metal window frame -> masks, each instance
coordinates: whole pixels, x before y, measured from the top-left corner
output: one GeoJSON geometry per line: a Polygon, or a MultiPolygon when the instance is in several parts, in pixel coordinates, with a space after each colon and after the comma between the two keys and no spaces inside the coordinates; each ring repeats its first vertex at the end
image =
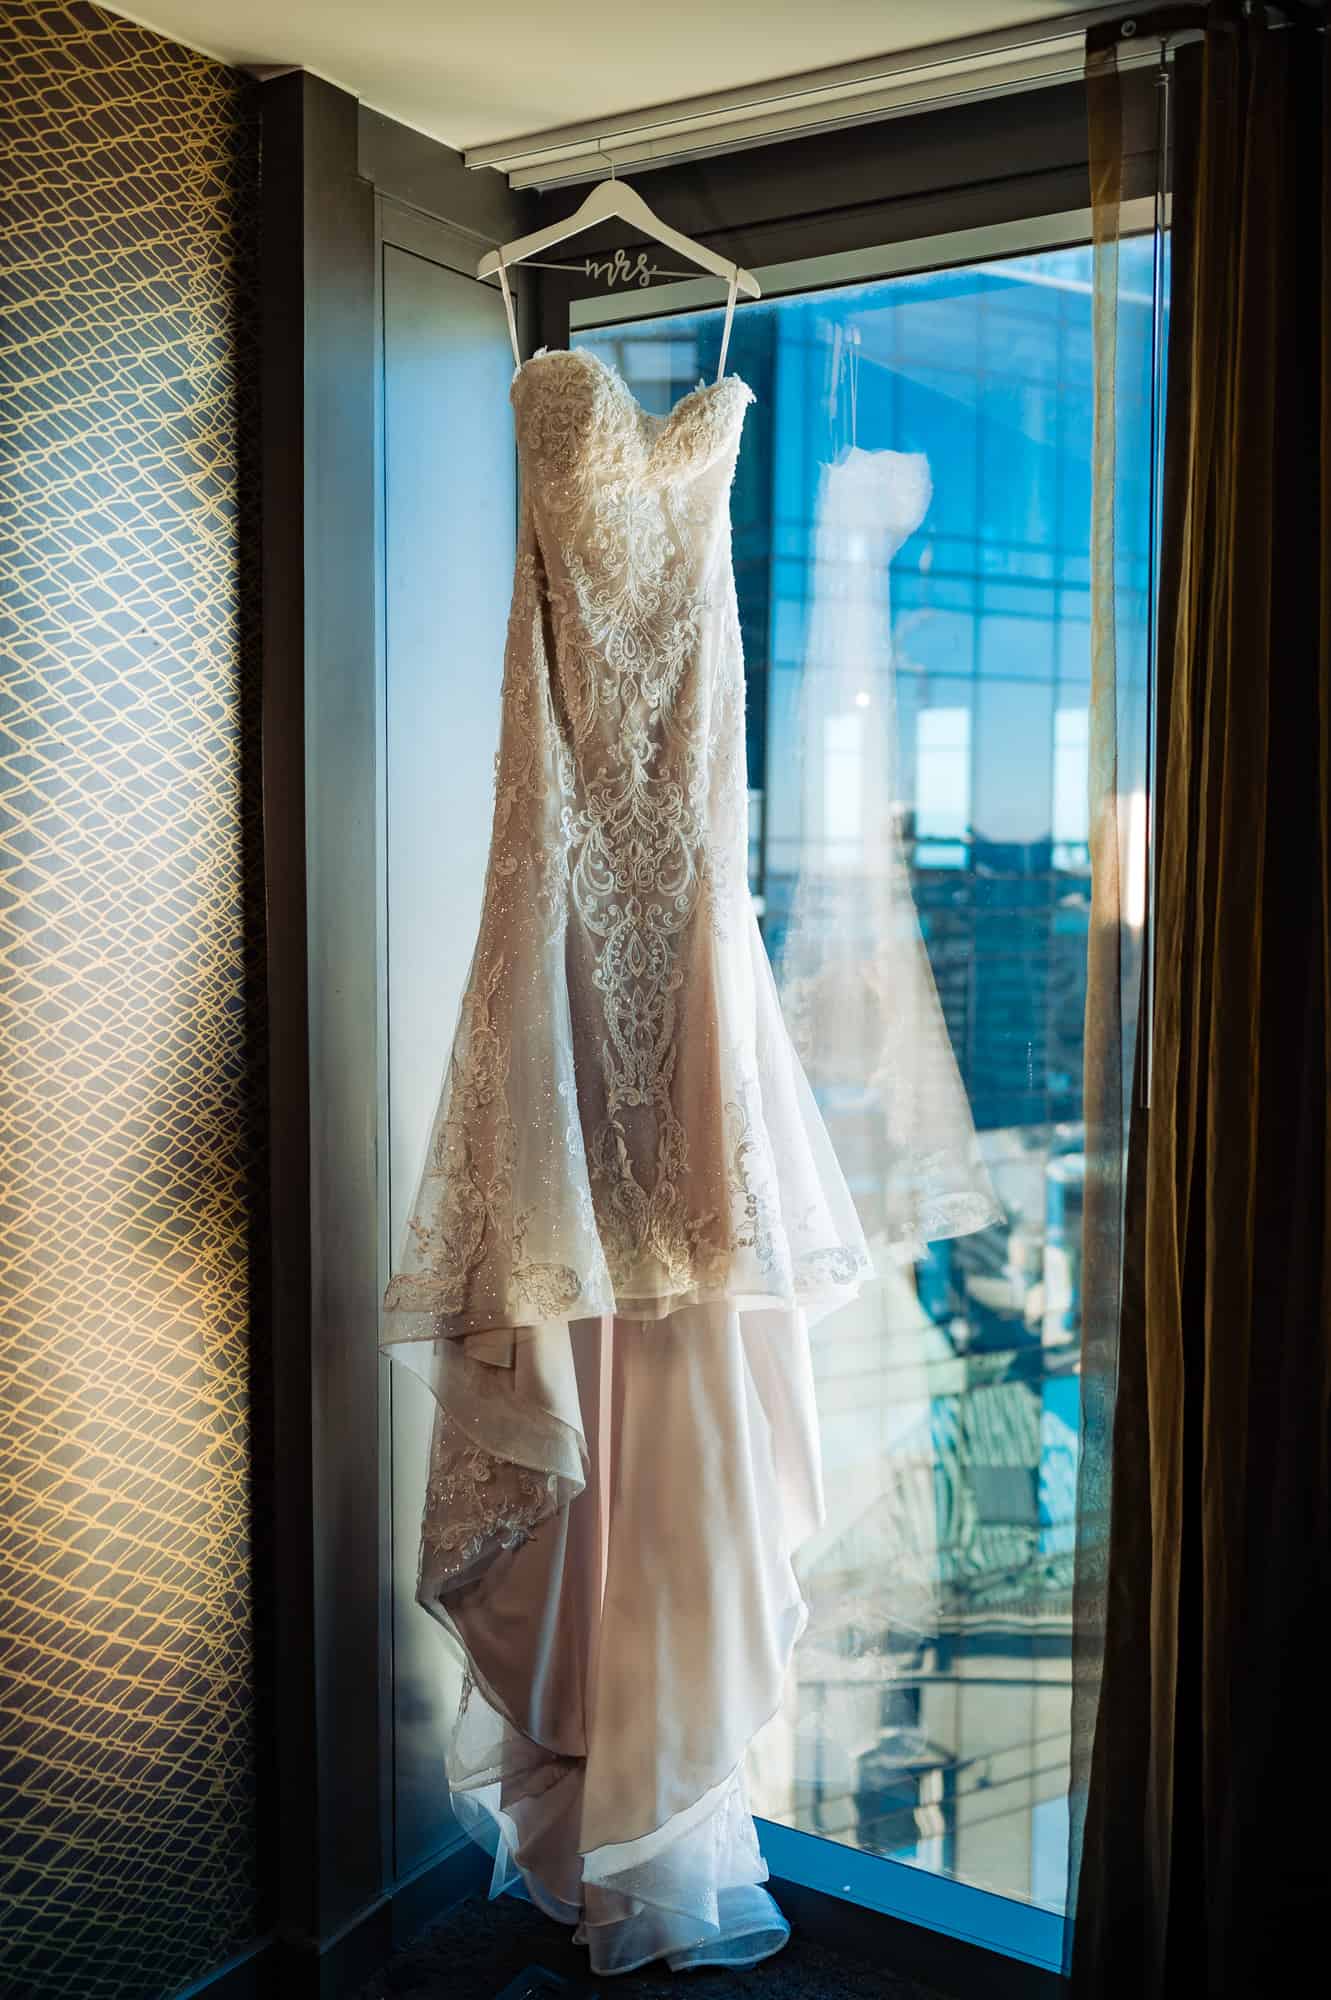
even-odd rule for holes
{"type": "MultiPolygon", "coordinates": [[[[761,1848],[782,1905],[797,1905],[802,1891],[855,1911],[853,1922],[870,1929],[890,1921],[899,1942],[904,1927],[951,1941],[960,1953],[954,1971],[960,1990],[970,1990],[970,1955],[983,1954],[973,1967],[985,1993],[995,1993],[995,1963],[1006,1961],[1014,1980],[1013,1991],[1028,1994],[1061,1990],[1068,1915],[919,1867],[843,1845],[829,1838],[760,1818],[757,1822],[761,1848]]],[[[937,235],[803,257],[754,267],[767,301],[1010,257],[1034,251],[1090,245],[1093,213],[1086,207],[941,232],[937,235]]],[[[713,279],[688,279],[611,294],[588,294],[567,301],[568,333],[723,308],[713,279]]],[[[1122,234],[1149,233],[1158,219],[1155,198],[1143,194],[1124,201],[1122,234]]]]}
{"type": "MultiPolygon", "coordinates": [[[[1008,258],[1032,252],[1090,245],[1093,218],[1089,208],[946,232],[936,236],[785,261],[754,268],[767,301],[1008,258]]],[[[587,295],[569,301],[569,332],[723,308],[714,279],[688,279],[611,294],[587,295]]],[[[1152,230],[1155,204],[1145,196],[1123,204],[1122,233],[1126,236],[1152,230]]]]}

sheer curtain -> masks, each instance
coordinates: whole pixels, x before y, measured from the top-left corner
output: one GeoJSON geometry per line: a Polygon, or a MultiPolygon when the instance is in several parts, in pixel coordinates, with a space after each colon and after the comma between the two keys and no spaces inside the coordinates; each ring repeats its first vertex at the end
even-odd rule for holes
{"type": "MultiPolygon", "coordinates": [[[[1076,1561],[1072,1657],[1072,1710],[1067,1951],[1071,1955],[1087,1805],[1107,1638],[1112,1456],[1125,1262],[1133,1255],[1126,1189],[1132,1109],[1149,1094],[1150,982],[1147,951],[1155,721],[1151,712],[1157,629],[1155,562],[1140,560],[1143,547],[1154,552],[1163,436],[1166,251],[1164,197],[1169,121],[1169,73],[1159,72],[1148,161],[1134,160],[1137,195],[1149,183],[1155,249],[1151,297],[1126,292],[1119,250],[1124,217],[1125,109],[1114,41],[1091,39],[1086,70],[1093,214],[1092,321],[1093,371],[1089,785],[1092,872],[1084,1056],[1086,1143],[1076,1561]],[[1119,452],[1128,405],[1144,397],[1151,403],[1151,460],[1119,452]]],[[[1114,1504],[1135,1500],[1126,1487],[1114,1504]]]]}

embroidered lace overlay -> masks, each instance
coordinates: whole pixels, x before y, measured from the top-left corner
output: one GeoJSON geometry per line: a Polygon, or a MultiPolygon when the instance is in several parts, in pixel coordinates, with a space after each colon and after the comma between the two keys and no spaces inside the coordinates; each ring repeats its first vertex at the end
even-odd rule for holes
{"type": "Polygon", "coordinates": [[[869,1268],[859,1223],[786,1032],[747,891],[742,657],[727,507],[749,389],[735,376],[697,388],[664,420],[643,412],[619,376],[586,351],[541,354],[518,371],[512,388],[525,494],[506,656],[493,840],[479,940],[404,1256],[387,1294],[391,1339],[428,1339],[614,1310],[654,1318],[683,1302],[725,1297],[788,1303],[848,1297],[869,1268]]]}

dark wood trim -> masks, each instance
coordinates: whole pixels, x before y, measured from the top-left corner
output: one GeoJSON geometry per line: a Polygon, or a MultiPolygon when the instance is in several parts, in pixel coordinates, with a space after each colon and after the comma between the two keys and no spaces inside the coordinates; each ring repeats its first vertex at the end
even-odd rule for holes
{"type": "Polygon", "coordinates": [[[277,1867],[274,1924],[280,1935],[327,1939],[382,1888],[385,1873],[377,1814],[365,1806],[379,1796],[379,1666],[376,1157],[377,1036],[374,601],[374,197],[357,172],[357,102],[317,78],[291,73],[263,86],[264,801],[268,888],[272,1168],[272,1434],[275,1592],[282,1642],[275,1650],[274,1737],[277,1867]]]}
{"type": "Polygon", "coordinates": [[[283,1936],[273,1940],[259,1967],[255,2000],[349,2000],[390,1960],[393,1950],[392,1898],[383,1896],[355,1915],[335,1933],[321,1941],[307,1936],[283,1936]]]}
{"type": "Polygon", "coordinates": [[[313,1771],[315,1738],[313,1577],[310,1556],[310,1189],[305,860],[303,507],[304,503],[302,176],[303,91],[298,77],[285,77],[262,88],[261,347],[263,606],[262,776],[268,943],[270,1240],[269,1382],[256,1398],[256,1418],[266,1421],[262,1450],[270,1475],[273,1620],[281,1635],[273,1647],[267,1741],[262,1741],[259,1806],[271,1876],[263,1885],[267,1920],[313,1910],[317,1859],[300,1790],[300,1773],[313,1771]]]}
{"type": "MultiPolygon", "coordinates": [[[[390,1474],[378,1411],[383,1207],[379,1170],[384,1059],[380,953],[383,890],[378,520],[378,193],[445,221],[480,245],[528,226],[533,204],[495,176],[467,175],[459,156],[372,112],[323,80],[294,71],[261,86],[264,166],[262,200],[263,774],[271,1036],[271,1346],[256,1384],[260,1460],[271,1469],[274,1624],[260,1810],[269,1865],[264,1917],[274,1937],[261,1962],[282,1966],[283,1990],[331,1995],[357,1985],[391,1949],[392,1828],[374,1805],[391,1800],[391,1641],[381,1580],[382,1483],[390,1474]]],[[[415,1878],[400,1891],[421,1912],[421,1897],[448,1892],[447,1874],[432,1887],[415,1878]]]]}

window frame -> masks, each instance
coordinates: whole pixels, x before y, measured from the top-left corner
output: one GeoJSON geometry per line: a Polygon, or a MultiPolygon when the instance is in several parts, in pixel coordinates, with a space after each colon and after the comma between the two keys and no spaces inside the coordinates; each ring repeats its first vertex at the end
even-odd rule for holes
{"type": "MultiPolygon", "coordinates": [[[[953,1971],[959,1993],[971,1990],[971,1972],[986,1995],[1009,1990],[1005,1980],[995,1984],[995,1966],[1009,1968],[1013,1992],[1056,1991],[1043,1981],[1062,1978],[1071,1912],[1060,1912],[911,1864],[844,1845],[832,1838],[758,1817],[760,1846],[783,1905],[810,1896],[841,1912],[836,1935],[845,1921],[864,1926],[899,1967],[902,1927],[913,1927],[930,1938],[952,1940],[959,1952],[953,1971]],[[890,1926],[898,1948],[890,1947],[874,1925],[890,1926]]],[[[908,237],[898,236],[749,264],[769,301],[1060,248],[1087,247],[1092,239],[1092,211],[1081,205],[1046,212],[1037,201],[1034,211],[908,237]]],[[[555,284],[542,273],[538,311],[546,345],[568,345],[572,335],[631,323],[722,310],[717,281],[703,275],[609,293],[561,274],[555,284]]],[[[1149,233],[1156,221],[1155,199],[1141,191],[1124,196],[1122,235],[1149,233]]],[[[921,1976],[938,1976],[937,1957],[921,1961],[921,1976]]]]}

